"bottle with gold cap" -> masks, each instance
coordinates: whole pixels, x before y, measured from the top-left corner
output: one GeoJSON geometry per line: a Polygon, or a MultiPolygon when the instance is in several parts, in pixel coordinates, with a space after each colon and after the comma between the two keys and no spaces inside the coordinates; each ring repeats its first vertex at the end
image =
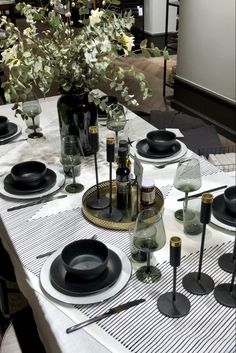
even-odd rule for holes
{"type": "Polygon", "coordinates": [[[117,199],[117,208],[120,209],[129,209],[131,205],[131,185],[130,174],[130,170],[127,166],[126,162],[127,156],[126,151],[127,153],[126,148],[122,147],[121,146],[118,150],[119,161],[119,165],[116,171],[116,177],[117,199]]]}

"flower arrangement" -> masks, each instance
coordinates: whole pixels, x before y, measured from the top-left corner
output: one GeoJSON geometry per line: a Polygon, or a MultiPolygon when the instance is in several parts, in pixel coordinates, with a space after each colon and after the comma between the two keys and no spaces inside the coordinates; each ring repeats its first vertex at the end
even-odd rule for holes
{"type": "MultiPolygon", "coordinates": [[[[92,0],[50,0],[50,3],[41,7],[36,7],[23,3],[18,3],[15,8],[26,18],[27,28],[22,32],[4,16],[1,17],[0,27],[6,31],[6,39],[0,43],[3,48],[1,64],[8,69],[9,75],[8,80],[2,84],[7,102],[19,102],[24,100],[26,95],[35,84],[45,95],[55,81],[63,91],[82,90],[89,93],[89,97],[102,108],[106,109],[106,103],[102,102],[91,90],[101,81],[107,82],[113,91],[119,91],[126,102],[133,105],[138,104],[134,96],[125,83],[124,79],[125,75],[133,76],[138,83],[144,99],[151,95],[143,73],[138,72],[132,67],[122,67],[122,59],[126,56],[139,54],[161,56],[160,50],[153,46],[147,48],[146,40],[142,41],[138,52],[134,51],[134,37],[129,33],[134,21],[131,11],[125,11],[120,14],[116,14],[110,9],[112,5],[120,4],[118,0],[100,0],[100,8],[92,9],[92,0]],[[73,23],[73,12],[77,9],[79,16],[78,23],[73,23]],[[38,24],[44,24],[46,29],[39,32],[38,24]]],[[[164,49],[164,59],[169,55],[164,49]]]]}

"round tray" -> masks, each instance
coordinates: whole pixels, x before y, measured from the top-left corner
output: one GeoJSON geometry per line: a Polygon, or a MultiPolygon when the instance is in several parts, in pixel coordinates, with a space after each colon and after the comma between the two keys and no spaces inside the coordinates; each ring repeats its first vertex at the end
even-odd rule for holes
{"type": "MultiPolygon", "coordinates": [[[[109,229],[118,230],[128,230],[129,226],[136,222],[131,218],[136,214],[137,204],[137,190],[136,186],[132,185],[131,207],[127,210],[120,210],[123,214],[122,220],[118,222],[102,219],[101,215],[104,210],[98,210],[92,209],[87,206],[87,202],[89,198],[93,196],[96,197],[97,191],[96,185],[94,185],[85,192],[82,199],[82,211],[86,219],[87,219],[98,226],[109,229]]],[[[164,204],[164,199],[163,195],[159,189],[155,187],[155,200],[153,206],[144,206],[139,203],[139,212],[145,208],[154,207],[157,211],[161,211],[164,204]]],[[[105,196],[109,198],[109,181],[106,181],[99,183],[100,197],[105,196]]],[[[112,182],[112,204],[115,209],[116,207],[116,182],[114,179],[112,182]]],[[[140,190],[139,195],[140,197],[140,190]]]]}

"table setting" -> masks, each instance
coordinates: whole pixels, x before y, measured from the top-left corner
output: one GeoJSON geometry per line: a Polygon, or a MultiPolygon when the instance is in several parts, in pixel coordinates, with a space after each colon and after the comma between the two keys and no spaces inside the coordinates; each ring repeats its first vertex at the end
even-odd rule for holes
{"type": "MultiPolygon", "coordinates": [[[[20,285],[35,313],[43,312],[47,317],[37,323],[44,342],[49,352],[52,347],[43,327],[47,321],[48,336],[54,339],[53,352],[72,353],[78,351],[78,339],[86,335],[99,352],[143,352],[148,351],[173,352],[177,349],[188,351],[197,346],[197,352],[203,352],[208,345],[214,353],[222,351],[225,345],[232,350],[232,335],[234,323],[232,309],[218,303],[214,297],[214,290],[207,296],[197,296],[186,291],[182,285],[182,280],[189,270],[196,270],[195,265],[198,261],[201,235],[184,234],[183,222],[175,218],[175,211],[184,207],[182,201],[178,201],[184,194],[173,185],[177,167],[181,165],[183,160],[197,160],[201,173],[201,183],[185,197],[185,202],[193,194],[200,194],[195,199],[200,199],[202,194],[212,192],[214,196],[218,193],[222,195],[234,183],[233,179],[190,151],[171,134],[174,140],[173,145],[177,143],[179,150],[173,148],[168,157],[148,158],[141,156],[137,147],[138,141],[146,140],[149,133],[154,131],[153,127],[128,110],[126,114],[127,121],[118,139],[128,138],[133,142],[130,151],[131,169],[135,164],[136,156],[143,168],[143,178],[152,178],[163,203],[156,212],[161,215],[161,221],[154,223],[155,234],[163,233],[162,242],[157,238],[151,243],[143,238],[143,220],[141,224],[141,239],[134,240],[134,245],[138,251],[147,253],[142,262],[135,261],[131,255],[131,247],[128,227],[132,224],[138,237],[138,219],[133,219],[123,228],[118,228],[122,221],[117,221],[117,228],[104,227],[86,216],[85,207],[88,191],[93,187],[96,194],[96,171],[99,179],[98,184],[109,183],[109,161],[114,159],[106,159],[107,137],[112,135],[115,139],[116,135],[98,122],[98,137],[99,149],[93,148],[93,155],[84,156],[79,152],[81,159],[78,163],[73,161],[75,150],[68,146],[63,150],[72,158],[70,162],[75,168],[75,173],[65,169],[67,163],[62,163],[62,147],[58,129],[56,106],[57,97],[39,101],[43,110],[40,115],[41,125],[46,139],[39,144],[31,145],[34,150],[30,158],[27,141],[15,145],[17,156],[10,152],[8,156],[1,155],[1,161],[4,166],[4,172],[0,180],[1,204],[0,202],[1,222],[4,227],[3,240],[12,257],[13,263],[20,263],[20,268],[16,271],[21,281],[20,285]],[[72,258],[75,262],[79,259],[76,246],[77,242],[96,244],[101,243],[106,257],[99,261],[105,262],[105,266],[100,274],[91,279],[82,279],[78,273],[71,273],[65,255],[68,248],[70,255],[75,251],[72,258]],[[190,304],[188,312],[178,319],[167,316],[158,309],[158,298],[172,288],[174,284],[173,295],[182,294],[187,298],[190,304]],[[177,261],[178,275],[176,282],[172,282],[173,260],[169,258],[170,240],[175,235],[181,237],[181,263],[177,261]],[[19,182],[18,177],[28,177],[27,165],[36,172],[41,181],[19,182]],[[71,184],[80,183],[85,189],[71,194],[66,186],[71,184]],[[91,318],[84,328],[70,328],[91,318]],[[220,328],[215,325],[219,314],[222,320],[220,328]],[[167,162],[166,168],[159,169],[154,166],[167,162]],[[228,329],[222,341],[221,334],[227,324],[228,329]],[[143,269],[149,280],[144,280],[141,275],[143,269]],[[55,117],[49,124],[48,114],[55,117]],[[205,322],[209,322],[206,336],[205,322]],[[152,268],[154,281],[150,280],[152,268]],[[19,209],[13,207],[28,205],[19,209]],[[94,153],[98,153],[95,161],[94,153]]],[[[213,223],[218,202],[217,195],[213,201],[211,219],[206,229],[203,269],[214,278],[215,285],[230,282],[230,276],[218,266],[217,259],[227,252],[232,252],[232,245],[234,238],[233,225],[220,227],[213,223]]],[[[113,181],[118,162],[114,161],[111,166],[113,181]]],[[[82,352],[89,352],[87,345],[82,343],[82,352]]],[[[92,264],[95,254],[86,256],[92,264]]],[[[8,144],[3,144],[0,148],[6,149],[8,144]]],[[[115,186],[113,186],[113,201],[115,196],[115,186]]],[[[10,110],[4,107],[6,116],[10,110]]],[[[87,206],[87,212],[91,215],[91,209],[87,206]]],[[[109,199],[108,187],[105,196],[109,199]]],[[[153,205],[143,209],[151,209],[153,205]]]]}

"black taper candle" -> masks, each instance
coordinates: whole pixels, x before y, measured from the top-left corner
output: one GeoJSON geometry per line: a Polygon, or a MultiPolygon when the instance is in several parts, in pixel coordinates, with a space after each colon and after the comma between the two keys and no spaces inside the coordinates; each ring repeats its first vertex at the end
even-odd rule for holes
{"type": "Polygon", "coordinates": [[[107,159],[107,162],[111,163],[114,162],[115,158],[115,138],[113,137],[107,137],[106,142],[107,159]]]}
{"type": "Polygon", "coordinates": [[[109,207],[109,213],[111,217],[112,211],[112,162],[114,162],[115,158],[115,138],[111,137],[107,137],[106,143],[107,149],[107,160],[109,163],[109,198],[110,202],[109,207]]]}
{"type": "Polygon", "coordinates": [[[170,263],[172,267],[173,265],[173,293],[172,298],[174,302],[176,299],[176,284],[177,272],[177,268],[180,264],[181,254],[181,240],[179,237],[175,236],[172,236],[170,240],[170,263]]]}
{"type": "Polygon", "coordinates": [[[95,172],[97,188],[97,198],[99,201],[100,197],[100,193],[98,183],[98,173],[97,162],[97,158],[96,154],[98,150],[98,131],[97,126],[90,126],[89,128],[90,144],[92,151],[93,149],[94,154],[95,168],[95,172]]]}
{"type": "Polygon", "coordinates": [[[187,297],[180,293],[176,292],[177,272],[177,268],[180,264],[181,260],[181,240],[178,236],[174,236],[170,238],[170,264],[173,268],[173,291],[162,294],[158,299],[157,304],[159,309],[161,313],[169,317],[177,318],[182,317],[188,314],[191,306],[189,301],[187,297]]]}
{"type": "Polygon", "coordinates": [[[203,224],[202,237],[201,241],[200,254],[199,262],[198,275],[198,280],[200,280],[201,274],[202,262],[203,258],[204,244],[205,240],[206,224],[208,224],[210,222],[212,206],[213,199],[213,195],[209,193],[204,193],[201,199],[202,199],[200,216],[200,220],[203,224]]]}
{"type": "Polygon", "coordinates": [[[213,195],[209,193],[204,193],[202,196],[201,211],[200,215],[200,219],[201,223],[206,224],[207,224],[210,222],[211,214],[212,209],[213,195]]]}
{"type": "Polygon", "coordinates": [[[89,129],[90,142],[91,148],[95,154],[96,152],[97,154],[99,147],[98,130],[98,129],[96,125],[94,126],[90,126],[89,129]]]}
{"type": "Polygon", "coordinates": [[[170,240],[170,262],[171,266],[176,267],[177,267],[180,265],[181,255],[181,240],[179,237],[175,236],[172,236],[170,240]]]}

